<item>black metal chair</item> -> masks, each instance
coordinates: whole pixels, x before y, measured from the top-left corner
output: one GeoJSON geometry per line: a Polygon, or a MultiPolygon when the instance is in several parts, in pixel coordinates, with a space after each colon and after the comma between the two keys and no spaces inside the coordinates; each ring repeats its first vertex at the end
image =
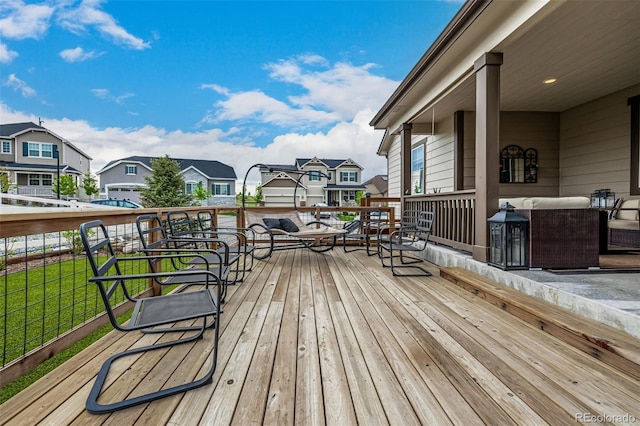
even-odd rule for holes
{"type": "Polygon", "coordinates": [[[381,262],[383,267],[390,267],[394,276],[431,276],[430,272],[417,264],[426,261],[419,255],[426,250],[428,240],[431,234],[434,218],[434,213],[425,211],[408,211],[406,215],[403,215],[403,220],[398,228],[392,231],[386,236],[382,237],[378,245],[381,262]],[[398,269],[412,269],[417,272],[412,273],[400,273],[395,271],[398,269]],[[384,262],[388,259],[388,265],[384,262]]]}
{"type": "MultiPolygon", "coordinates": [[[[390,227],[389,223],[381,224],[378,228],[377,241],[378,239],[378,254],[382,259],[382,251],[380,245],[382,243],[389,243],[392,239],[392,235],[393,231],[401,228],[407,230],[413,228],[417,222],[421,212],[421,210],[407,209],[403,211],[399,222],[395,222],[394,229],[390,227]]],[[[400,241],[398,236],[395,237],[395,243],[400,241]]]]}
{"type": "MultiPolygon", "coordinates": [[[[185,336],[184,327],[162,328],[165,333],[179,332],[181,337],[170,341],[160,340],[156,344],[130,349],[113,355],[104,362],[97,376],[86,403],[87,410],[92,413],[106,413],[145,403],[210,384],[216,367],[218,350],[221,286],[219,278],[211,272],[200,270],[193,270],[137,274],[123,274],[120,263],[124,261],[142,260],[146,257],[117,257],[112,245],[106,228],[102,222],[98,220],[85,223],[80,226],[80,234],[87,258],[94,275],[88,282],[96,284],[110,321],[114,328],[122,332],[130,332],[192,320],[196,323],[190,330],[197,330],[191,335],[185,336]],[[211,363],[208,371],[198,379],[142,395],[110,403],[97,403],[113,362],[121,358],[153,350],[167,348],[174,345],[192,342],[203,337],[207,324],[208,317],[213,319],[211,363]],[[133,280],[146,280],[172,277],[178,281],[187,280],[195,274],[206,277],[202,289],[153,297],[138,297],[130,293],[127,283],[133,280]],[[123,299],[133,304],[132,316],[126,323],[120,324],[114,311],[117,297],[122,292],[123,299]]],[[[172,254],[158,257],[171,259],[185,255],[172,254]]]]}
{"type": "Polygon", "coordinates": [[[378,231],[382,223],[382,213],[378,208],[362,209],[359,216],[360,217],[350,222],[344,224],[343,229],[347,231],[342,237],[343,249],[346,253],[364,249],[370,257],[379,253],[372,248],[372,242],[377,241],[378,231]],[[350,242],[357,242],[357,245],[347,244],[350,242]]]}
{"type": "MultiPolygon", "coordinates": [[[[230,256],[227,244],[223,240],[216,241],[220,247],[216,250],[210,249],[203,244],[198,245],[191,239],[170,238],[162,221],[157,214],[147,214],[136,217],[136,223],[141,245],[140,251],[146,255],[151,272],[159,272],[162,268],[162,255],[171,254],[182,254],[182,256],[169,258],[170,265],[173,270],[182,270],[196,266],[202,266],[219,278],[222,285],[222,293],[221,302],[225,300],[231,262],[237,261],[238,256],[230,256]]],[[[186,281],[182,278],[180,284],[186,285],[201,285],[206,274],[200,276],[193,274],[186,281]]],[[[159,278],[154,278],[155,282],[161,286],[173,285],[177,282],[172,276],[159,278]]]]}
{"type": "Polygon", "coordinates": [[[242,256],[242,269],[238,269],[241,275],[236,281],[243,281],[246,273],[250,272],[253,267],[253,258],[252,254],[255,248],[255,232],[250,228],[224,227],[216,226],[210,210],[202,210],[197,212],[197,222],[199,230],[204,238],[229,239],[229,246],[230,254],[242,256]]]}

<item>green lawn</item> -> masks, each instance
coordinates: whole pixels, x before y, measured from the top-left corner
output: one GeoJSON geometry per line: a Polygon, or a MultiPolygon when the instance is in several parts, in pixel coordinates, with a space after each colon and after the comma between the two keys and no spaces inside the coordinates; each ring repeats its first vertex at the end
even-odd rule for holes
{"type": "MultiPolygon", "coordinates": [[[[0,276],[0,281],[3,290],[0,296],[0,347],[4,348],[2,365],[5,365],[34,349],[104,312],[104,305],[98,294],[96,285],[87,282],[91,274],[86,258],[82,257],[21,272],[0,276]]],[[[61,353],[60,353],[19,379],[0,389],[0,403],[6,400],[110,331],[113,327],[108,324],[61,353]]],[[[123,263],[123,273],[137,273],[146,272],[148,265],[146,261],[132,261],[123,263]]],[[[149,288],[147,279],[127,282],[128,289],[133,296],[149,288]]],[[[124,300],[122,290],[113,295],[115,302],[124,300]]]]}

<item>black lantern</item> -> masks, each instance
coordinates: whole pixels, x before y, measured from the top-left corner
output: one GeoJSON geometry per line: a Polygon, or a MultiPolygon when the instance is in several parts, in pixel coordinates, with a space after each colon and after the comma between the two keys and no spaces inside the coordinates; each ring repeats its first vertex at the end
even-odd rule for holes
{"type": "Polygon", "coordinates": [[[605,189],[598,189],[591,193],[591,207],[598,208],[602,208],[613,207],[614,202],[615,198],[615,192],[613,192],[607,188],[605,189]]]}
{"type": "Polygon", "coordinates": [[[527,218],[515,213],[515,207],[511,205],[508,202],[500,206],[500,211],[488,219],[490,226],[490,243],[489,264],[500,268],[504,270],[509,269],[526,269],[528,266],[528,228],[529,222],[527,218]]]}

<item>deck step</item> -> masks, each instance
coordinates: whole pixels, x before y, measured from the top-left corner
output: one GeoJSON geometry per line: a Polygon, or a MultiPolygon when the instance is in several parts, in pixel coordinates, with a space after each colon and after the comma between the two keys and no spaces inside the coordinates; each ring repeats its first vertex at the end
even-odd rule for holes
{"type": "Polygon", "coordinates": [[[588,318],[579,315],[548,302],[528,295],[519,291],[498,283],[490,279],[460,267],[446,267],[440,269],[440,275],[450,281],[538,328],[598,359],[622,371],[640,381],[640,340],[624,332],[588,318]]]}

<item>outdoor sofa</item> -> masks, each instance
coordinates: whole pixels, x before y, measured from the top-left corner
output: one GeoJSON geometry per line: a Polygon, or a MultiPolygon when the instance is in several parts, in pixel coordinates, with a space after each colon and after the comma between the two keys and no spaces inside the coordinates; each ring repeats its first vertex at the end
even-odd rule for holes
{"type": "Polygon", "coordinates": [[[529,219],[529,267],[536,269],[583,269],[599,266],[599,209],[590,208],[590,199],[586,197],[522,197],[516,198],[500,199],[500,205],[507,201],[516,208],[516,212],[529,219]]]}

